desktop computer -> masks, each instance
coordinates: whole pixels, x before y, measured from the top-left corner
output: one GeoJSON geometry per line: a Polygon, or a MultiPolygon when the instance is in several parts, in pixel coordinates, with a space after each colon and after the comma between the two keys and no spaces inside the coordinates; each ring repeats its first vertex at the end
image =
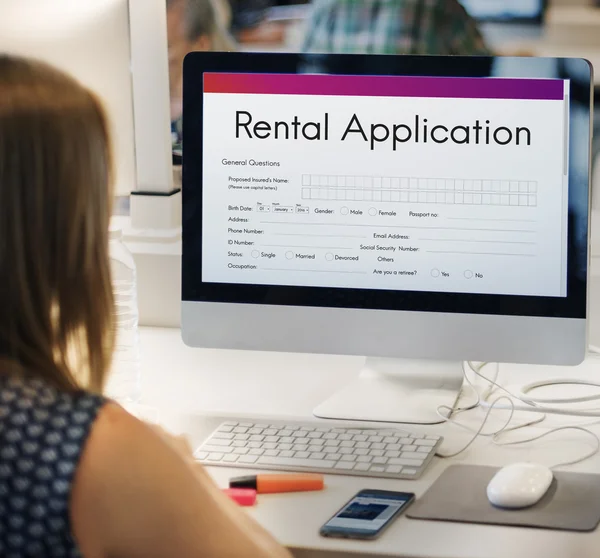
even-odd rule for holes
{"type": "MultiPolygon", "coordinates": [[[[442,423],[438,408],[455,404],[463,379],[462,360],[570,365],[582,362],[586,352],[591,76],[591,66],[584,60],[512,58],[216,53],[191,53],[184,62],[182,333],[187,345],[214,348],[361,355],[367,356],[364,372],[313,412],[319,418],[429,424],[442,423]]],[[[199,453],[201,458],[232,463],[237,457],[216,449],[247,451],[243,464],[290,467],[300,457],[310,469],[327,454],[294,442],[298,430],[280,425],[230,424],[199,453]],[[264,447],[265,432],[285,438],[283,456],[259,454],[280,450],[264,447]]],[[[398,444],[384,430],[371,458],[408,460],[409,479],[420,473],[412,466],[421,446],[405,438],[401,455],[394,457],[398,444]]],[[[345,445],[364,443],[365,432],[337,432],[325,424],[321,437],[350,436],[345,445]]],[[[378,474],[386,467],[372,464],[378,474]]],[[[325,469],[337,467],[331,458],[325,469]]]]}

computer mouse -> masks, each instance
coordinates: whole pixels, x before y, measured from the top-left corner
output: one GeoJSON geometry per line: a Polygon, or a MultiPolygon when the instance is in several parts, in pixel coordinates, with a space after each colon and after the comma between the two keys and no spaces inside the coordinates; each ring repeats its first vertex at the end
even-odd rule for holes
{"type": "Polygon", "coordinates": [[[494,476],[487,486],[487,495],[491,504],[498,507],[508,509],[520,509],[532,506],[539,502],[551,486],[554,477],[552,472],[548,467],[534,463],[515,463],[502,468],[494,476]]]}

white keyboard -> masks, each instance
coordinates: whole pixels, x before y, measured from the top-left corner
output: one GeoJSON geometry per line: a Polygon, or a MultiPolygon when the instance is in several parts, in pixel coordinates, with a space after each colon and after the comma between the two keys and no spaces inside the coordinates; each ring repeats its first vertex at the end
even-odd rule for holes
{"type": "Polygon", "coordinates": [[[429,464],[442,441],[442,437],[421,435],[394,428],[352,428],[328,427],[313,423],[229,421],[222,423],[195,452],[196,459],[208,465],[294,471],[313,472],[399,479],[418,479],[429,464]]]}

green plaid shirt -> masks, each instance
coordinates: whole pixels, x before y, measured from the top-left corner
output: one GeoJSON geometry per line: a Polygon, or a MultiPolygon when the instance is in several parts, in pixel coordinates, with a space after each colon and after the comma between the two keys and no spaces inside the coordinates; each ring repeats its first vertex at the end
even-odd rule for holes
{"type": "Polygon", "coordinates": [[[413,54],[467,55],[487,55],[491,54],[473,20],[456,0],[314,0],[314,6],[303,48],[304,52],[333,53],[413,54]]]}

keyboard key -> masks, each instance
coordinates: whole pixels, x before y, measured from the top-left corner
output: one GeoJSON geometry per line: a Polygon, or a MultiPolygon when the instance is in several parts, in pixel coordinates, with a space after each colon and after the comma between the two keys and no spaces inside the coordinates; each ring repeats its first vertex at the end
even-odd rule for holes
{"type": "Polygon", "coordinates": [[[355,452],[356,451],[352,448],[338,448],[338,452],[343,455],[354,454],[355,452]]]}
{"type": "Polygon", "coordinates": [[[353,429],[349,429],[348,431],[347,429],[347,434],[357,435],[361,435],[363,433],[361,430],[353,429]]]}
{"type": "Polygon", "coordinates": [[[241,427],[247,427],[249,428],[254,426],[254,424],[250,422],[240,422],[239,425],[241,427]]]}
{"type": "Polygon", "coordinates": [[[262,446],[265,449],[275,449],[277,448],[277,444],[273,442],[265,442],[267,443],[263,443],[262,446]]]}
{"type": "Polygon", "coordinates": [[[277,450],[266,450],[264,453],[265,457],[266,456],[274,457],[279,455],[279,451],[277,450]]]}
{"type": "Polygon", "coordinates": [[[404,452],[404,450],[401,454],[401,458],[410,459],[414,459],[423,461],[426,457],[426,456],[421,453],[417,452],[404,452]]]}
{"type": "Polygon", "coordinates": [[[214,439],[219,439],[230,440],[234,439],[234,434],[230,433],[217,432],[211,437],[214,439]]]}
{"type": "Polygon", "coordinates": [[[244,455],[248,453],[250,449],[246,448],[235,448],[233,452],[235,454],[240,455],[244,455]]]}
{"type": "Polygon", "coordinates": [[[387,444],[386,447],[387,450],[392,451],[398,451],[402,448],[402,444],[387,444]]]}
{"type": "Polygon", "coordinates": [[[235,454],[228,454],[230,455],[225,455],[223,459],[223,462],[231,463],[236,462],[239,458],[239,456],[235,454]]]}
{"type": "MultiPolygon", "coordinates": [[[[239,458],[238,463],[249,464],[254,464],[259,458],[258,456],[248,455],[244,455],[239,458]]],[[[264,457],[260,457],[260,459],[264,459],[264,457]]]]}
{"type": "Polygon", "coordinates": [[[356,455],[368,455],[369,453],[369,449],[355,448],[353,452],[356,455]]]}
{"type": "Polygon", "coordinates": [[[247,443],[248,442],[235,440],[235,441],[232,442],[231,446],[234,447],[241,448],[246,447],[247,443]]]}
{"type": "Polygon", "coordinates": [[[197,451],[194,455],[196,459],[201,460],[205,460],[208,456],[209,455],[208,452],[204,451],[197,451]]]}
{"type": "Polygon", "coordinates": [[[250,448],[253,449],[261,448],[262,446],[261,442],[248,442],[246,446],[250,448]]]}
{"type": "Polygon", "coordinates": [[[325,443],[326,441],[322,439],[310,439],[308,441],[310,445],[318,446],[322,446],[326,444],[325,443]]]}
{"type": "Polygon", "coordinates": [[[365,449],[369,448],[370,444],[371,443],[365,442],[357,442],[355,446],[357,448],[365,449]]]}
{"type": "Polygon", "coordinates": [[[317,432],[326,433],[330,431],[330,428],[326,427],[319,427],[315,429],[317,432]]]}
{"type": "Polygon", "coordinates": [[[375,457],[372,462],[373,464],[384,465],[387,463],[387,458],[383,457],[375,457]]]}
{"type": "Polygon", "coordinates": [[[438,440],[426,439],[422,439],[418,440],[415,440],[414,444],[418,446],[427,446],[432,447],[436,445],[437,441],[438,440]]]}
{"type": "Polygon", "coordinates": [[[265,437],[262,435],[255,434],[250,436],[250,441],[260,442],[264,441],[265,437]]]}
{"type": "Polygon", "coordinates": [[[328,453],[325,455],[325,459],[336,461],[340,460],[340,459],[342,456],[342,454],[336,453],[328,453]]]}
{"type": "Polygon", "coordinates": [[[307,435],[307,433],[303,431],[296,431],[291,435],[295,438],[305,438],[307,435]]]}
{"type": "Polygon", "coordinates": [[[325,453],[319,452],[317,453],[311,453],[310,456],[311,459],[324,459],[325,457],[325,453]]]}
{"type": "Polygon", "coordinates": [[[253,455],[258,456],[263,455],[263,454],[265,450],[263,449],[252,449],[249,451],[249,455],[253,455]]]}
{"type": "Polygon", "coordinates": [[[340,444],[341,447],[352,448],[355,446],[355,442],[353,441],[342,441],[340,444]]]}
{"type": "Polygon", "coordinates": [[[233,452],[234,448],[230,447],[222,448],[224,447],[208,445],[204,445],[201,449],[204,451],[211,453],[212,452],[222,453],[226,454],[231,453],[233,452]]]}
{"type": "Polygon", "coordinates": [[[264,441],[269,442],[278,442],[280,438],[280,437],[275,435],[271,435],[265,437],[264,441]]]}
{"type": "Polygon", "coordinates": [[[404,437],[406,438],[401,438],[400,441],[401,444],[411,445],[413,444],[413,440],[410,438],[408,438],[404,437]]]}
{"type": "Polygon", "coordinates": [[[327,440],[326,439],[325,446],[330,447],[336,447],[340,446],[341,442],[337,440],[327,440]]]}
{"type": "Polygon", "coordinates": [[[381,457],[384,455],[384,451],[382,450],[370,450],[369,452],[371,456],[376,457],[381,457]]]}
{"type": "Polygon", "coordinates": [[[363,435],[354,435],[353,438],[354,441],[359,442],[366,442],[368,438],[367,436],[363,435]]]}
{"type": "Polygon", "coordinates": [[[238,441],[246,441],[248,440],[250,436],[247,434],[236,434],[235,438],[234,439],[238,441]]]}
{"type": "Polygon", "coordinates": [[[323,437],[323,439],[328,440],[336,440],[338,436],[336,433],[330,433],[332,432],[325,434],[323,437]]]}
{"type": "Polygon", "coordinates": [[[279,455],[281,457],[293,457],[295,453],[294,451],[281,451],[279,455]]]}
{"type": "Polygon", "coordinates": [[[368,471],[370,467],[370,464],[366,463],[357,463],[354,467],[354,469],[352,470],[359,471],[368,471]]]}
{"type": "Polygon", "coordinates": [[[342,455],[341,460],[342,461],[352,462],[356,461],[357,457],[358,456],[352,455],[342,455]]]}
{"type": "Polygon", "coordinates": [[[396,474],[400,473],[402,471],[402,467],[397,465],[387,466],[386,471],[387,473],[396,474]]]}
{"type": "Polygon", "coordinates": [[[308,445],[302,444],[294,444],[293,448],[294,448],[295,451],[307,451],[309,447],[308,445]]]}
{"type": "Polygon", "coordinates": [[[258,463],[262,465],[275,465],[285,467],[302,467],[318,469],[329,469],[333,468],[336,462],[329,460],[303,459],[293,458],[282,458],[278,457],[274,458],[263,456],[258,459],[258,463]]]}
{"type": "Polygon", "coordinates": [[[335,464],[335,469],[344,470],[351,470],[354,468],[355,464],[350,462],[344,462],[340,461],[335,464]]]}
{"type": "Polygon", "coordinates": [[[379,466],[371,466],[369,470],[375,472],[385,472],[385,467],[379,466]]]}
{"type": "Polygon", "coordinates": [[[370,436],[368,439],[369,442],[374,443],[378,443],[382,442],[383,438],[384,437],[378,436],[370,436]]]}
{"type": "Polygon", "coordinates": [[[295,457],[297,458],[304,459],[309,458],[310,454],[309,452],[305,451],[299,451],[295,453],[295,457]]]}
{"type": "Polygon", "coordinates": [[[269,427],[269,425],[265,424],[256,424],[255,426],[256,428],[265,429],[269,427]]]}
{"type": "Polygon", "coordinates": [[[206,459],[208,461],[221,461],[224,456],[224,454],[223,453],[219,453],[213,452],[214,453],[209,453],[209,454],[206,459]]]}
{"type": "Polygon", "coordinates": [[[372,449],[379,449],[381,450],[386,449],[386,444],[382,443],[372,443],[371,446],[372,449]]]}
{"type": "Polygon", "coordinates": [[[358,456],[357,458],[357,462],[362,463],[371,463],[373,458],[370,456],[358,456]]]}
{"type": "Polygon", "coordinates": [[[262,434],[263,430],[262,428],[252,427],[254,428],[250,428],[247,433],[253,435],[255,435],[262,434]]]}
{"type": "Polygon", "coordinates": [[[431,440],[433,440],[437,442],[440,438],[437,436],[426,436],[426,439],[431,440]]]}
{"type": "Polygon", "coordinates": [[[223,423],[222,427],[222,428],[219,429],[223,431],[226,431],[222,429],[224,428],[223,427],[234,427],[238,425],[238,423],[236,422],[228,421],[223,423]]]}
{"type": "Polygon", "coordinates": [[[400,457],[400,452],[398,451],[386,451],[384,455],[389,458],[395,458],[400,457]]]}
{"type": "Polygon", "coordinates": [[[288,437],[281,437],[279,441],[282,443],[293,443],[297,440],[295,438],[291,436],[286,436],[288,437]]]}
{"type": "Polygon", "coordinates": [[[289,443],[281,443],[277,445],[277,449],[287,451],[292,449],[293,445],[289,443]]]}
{"type": "Polygon", "coordinates": [[[234,428],[233,432],[236,433],[243,434],[247,433],[248,428],[246,427],[239,426],[235,428],[234,428]]]}
{"type": "Polygon", "coordinates": [[[301,430],[304,431],[308,432],[313,431],[314,431],[314,428],[310,427],[301,427],[301,430]]]}
{"type": "Polygon", "coordinates": [[[348,434],[342,434],[338,435],[338,440],[343,441],[350,441],[352,440],[352,436],[348,434]]]}
{"type": "Polygon", "coordinates": [[[278,435],[282,437],[288,437],[292,435],[293,431],[288,429],[281,429],[283,430],[279,430],[278,435]]]}
{"type": "Polygon", "coordinates": [[[419,472],[415,469],[412,469],[404,468],[402,472],[407,475],[415,475],[419,472]]]}
{"type": "Polygon", "coordinates": [[[269,428],[270,429],[265,429],[262,434],[266,436],[271,436],[276,435],[278,431],[277,429],[269,428]]]}
{"type": "Polygon", "coordinates": [[[403,452],[416,452],[417,450],[417,446],[413,445],[404,445],[402,449],[403,452]]]}
{"type": "Polygon", "coordinates": [[[398,465],[410,467],[420,467],[423,461],[419,460],[400,458],[390,458],[388,462],[389,465],[398,465]]]}
{"type": "Polygon", "coordinates": [[[428,453],[433,449],[430,447],[420,446],[417,451],[423,453],[428,453]]]}
{"type": "Polygon", "coordinates": [[[227,447],[231,445],[231,441],[226,439],[216,439],[213,437],[207,441],[207,445],[208,444],[212,446],[223,446],[227,447]]]}
{"type": "Polygon", "coordinates": [[[397,444],[399,443],[399,439],[395,437],[385,437],[383,441],[384,443],[389,444],[397,444]]]}
{"type": "Polygon", "coordinates": [[[313,439],[321,438],[324,435],[320,432],[310,432],[307,437],[313,439]]]}

